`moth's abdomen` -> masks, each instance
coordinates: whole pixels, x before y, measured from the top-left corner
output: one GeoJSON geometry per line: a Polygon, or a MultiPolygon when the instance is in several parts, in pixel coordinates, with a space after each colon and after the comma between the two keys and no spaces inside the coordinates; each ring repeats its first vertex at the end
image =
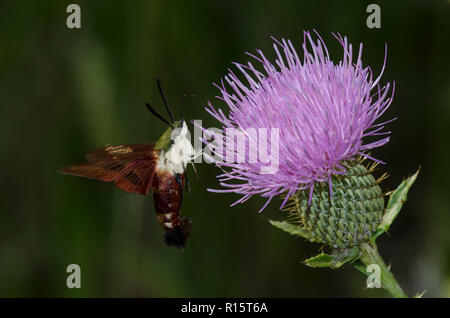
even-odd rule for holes
{"type": "Polygon", "coordinates": [[[153,193],[155,210],[159,222],[164,230],[171,229],[177,225],[182,199],[182,190],[183,189],[185,177],[180,175],[179,179],[182,183],[180,185],[177,181],[177,177],[166,173],[160,173],[157,177],[157,183],[154,189],[154,195],[153,193]]]}
{"type": "Polygon", "coordinates": [[[186,240],[190,233],[191,224],[190,219],[186,218],[180,219],[181,206],[183,195],[183,188],[185,184],[185,176],[180,174],[173,175],[166,172],[158,174],[155,179],[153,199],[154,197],[154,206],[158,221],[163,229],[166,233],[164,239],[169,246],[176,246],[180,248],[184,247],[186,243],[186,240]]]}

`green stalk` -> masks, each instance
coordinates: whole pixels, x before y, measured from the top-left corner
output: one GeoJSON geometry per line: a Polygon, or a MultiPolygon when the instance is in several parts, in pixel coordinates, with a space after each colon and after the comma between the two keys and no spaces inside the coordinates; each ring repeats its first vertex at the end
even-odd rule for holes
{"type": "Polygon", "coordinates": [[[393,297],[398,298],[406,298],[408,297],[402,289],[385,263],[378,252],[376,244],[374,242],[370,243],[362,243],[359,247],[361,255],[359,260],[364,264],[365,268],[371,264],[377,264],[380,268],[380,274],[381,286],[390,293],[393,297]]]}

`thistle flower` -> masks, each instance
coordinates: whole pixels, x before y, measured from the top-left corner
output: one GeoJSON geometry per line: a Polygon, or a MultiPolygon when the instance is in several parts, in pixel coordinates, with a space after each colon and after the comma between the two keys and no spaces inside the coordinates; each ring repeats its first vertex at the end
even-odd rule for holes
{"type": "MultiPolygon", "coordinates": [[[[380,161],[369,156],[367,151],[382,146],[389,141],[388,132],[383,131],[385,124],[392,120],[381,123],[374,123],[387,109],[391,103],[394,90],[389,82],[381,88],[379,82],[386,63],[386,57],[380,75],[374,79],[370,67],[364,67],[362,61],[362,44],[360,44],[358,55],[354,61],[352,45],[339,34],[334,35],[343,48],[343,58],[337,63],[332,62],[325,45],[318,33],[316,42],[309,32],[304,32],[303,53],[304,57],[302,62],[290,40],[275,41],[273,46],[277,56],[275,63],[271,63],[259,49],[257,56],[247,53],[262,65],[264,72],[258,71],[250,62],[246,65],[234,63],[247,81],[246,86],[231,69],[225,79],[228,89],[222,79],[221,87],[217,85],[221,94],[220,99],[226,103],[229,109],[228,117],[219,107],[217,111],[210,101],[206,110],[223,124],[223,136],[228,128],[238,128],[241,132],[253,128],[279,128],[278,158],[270,158],[278,161],[278,170],[271,174],[262,174],[261,169],[266,163],[234,162],[230,163],[223,160],[215,160],[218,166],[231,169],[218,177],[223,190],[209,190],[219,192],[232,192],[243,194],[243,197],[233,204],[244,202],[254,194],[269,198],[260,211],[264,209],[273,197],[285,194],[281,209],[298,190],[306,190],[309,194],[309,204],[311,203],[314,187],[318,183],[326,182],[332,195],[332,175],[346,175],[348,167],[344,162],[355,160],[358,155],[380,161]],[[364,137],[378,136],[378,140],[367,143],[363,142],[364,137]]],[[[247,143],[248,152],[258,152],[260,144],[247,143]]],[[[239,149],[234,149],[235,155],[241,155],[239,149]]],[[[224,138],[225,145],[228,139],[224,138]]]]}
{"type": "Polygon", "coordinates": [[[217,97],[225,102],[230,110],[227,116],[221,108],[216,109],[209,101],[206,110],[223,124],[220,134],[226,152],[219,150],[214,162],[225,172],[218,176],[222,189],[209,191],[238,193],[244,196],[233,204],[244,202],[254,194],[269,198],[260,211],[264,209],[273,197],[280,196],[283,200],[281,207],[288,212],[286,221],[269,221],[275,226],[293,235],[328,245],[334,250],[331,255],[322,253],[305,261],[307,266],[336,268],[350,263],[366,274],[366,266],[376,264],[381,268],[381,285],[395,297],[407,297],[378,253],[375,241],[378,236],[387,231],[406,200],[407,193],[417,177],[417,173],[401,183],[391,194],[385,209],[384,198],[387,194],[383,193],[379,185],[386,175],[376,180],[372,175],[375,166],[381,161],[370,156],[367,151],[387,144],[389,132],[384,130],[385,125],[396,118],[377,124],[377,120],[385,113],[393,100],[394,86],[388,83],[382,87],[379,83],[386,64],[386,52],[381,74],[374,79],[371,68],[362,64],[362,44],[360,44],[356,61],[353,56],[353,49],[344,36],[334,35],[343,48],[343,58],[336,63],[331,60],[324,42],[318,34],[315,42],[309,32],[304,32],[303,57],[301,61],[290,40],[275,41],[273,46],[277,57],[274,63],[270,62],[259,49],[256,56],[249,54],[262,65],[263,71],[257,70],[250,61],[247,65],[234,63],[246,80],[246,85],[231,70],[218,87],[222,96],[217,97]],[[248,132],[254,129],[278,129],[279,137],[264,141],[248,132]],[[264,170],[268,161],[259,157],[267,148],[271,149],[269,160],[278,159],[277,168],[268,173],[264,170]],[[246,137],[244,147],[234,147],[234,135],[228,136],[228,129],[235,129],[246,137]],[[251,162],[251,153],[258,153],[258,160],[251,162]],[[229,161],[224,158],[238,158],[246,160],[229,161]],[[373,161],[371,165],[364,164],[368,160],[373,161]],[[367,137],[373,137],[371,142],[366,141],[367,137]]]}

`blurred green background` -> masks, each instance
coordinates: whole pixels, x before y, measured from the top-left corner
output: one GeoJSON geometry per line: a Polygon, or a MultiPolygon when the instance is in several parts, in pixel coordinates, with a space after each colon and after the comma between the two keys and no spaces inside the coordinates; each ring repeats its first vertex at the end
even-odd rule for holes
{"type": "MultiPolygon", "coordinates": [[[[365,290],[365,277],[351,267],[338,270],[313,270],[300,262],[320,250],[320,246],[296,239],[270,226],[257,212],[265,200],[255,197],[243,204],[229,208],[239,195],[208,193],[205,188],[218,188],[216,167],[205,164],[198,165],[199,180],[189,168],[193,192],[185,196],[182,213],[193,218],[193,232],[187,249],[181,252],[162,243],[162,232],[154,215],[152,198],[128,194],[103,183],[57,174],[61,167],[82,161],[86,152],[105,145],[155,141],[166,127],[148,114],[143,103],[150,100],[157,109],[163,109],[154,81],[157,76],[162,80],[170,104],[176,109],[183,94],[194,93],[202,100],[213,100],[218,91],[212,84],[224,76],[232,61],[245,62],[250,58],[243,52],[261,48],[269,58],[274,56],[270,36],[290,38],[300,48],[303,29],[317,29],[324,39],[333,58],[338,59],[343,52],[331,32],[347,35],[353,44],[364,43],[363,61],[379,74],[384,56],[384,44],[388,42],[388,60],[382,83],[396,80],[395,100],[382,119],[399,118],[388,126],[392,133],[391,142],[372,153],[388,163],[384,168],[391,176],[383,185],[385,190],[391,190],[422,164],[422,172],[410,192],[409,199],[390,232],[379,239],[379,249],[409,295],[428,289],[426,296],[450,296],[450,196],[448,159],[449,155],[450,94],[449,57],[450,5],[448,1],[380,1],[382,29],[367,29],[366,23],[368,1],[77,1],[81,8],[82,29],[66,28],[66,8],[72,1],[20,1],[0,3],[0,172],[0,296],[51,297],[222,297],[246,296],[253,297],[365,297],[386,296],[383,290],[365,290]],[[67,289],[66,284],[66,266],[73,263],[81,265],[81,289],[67,289]]],[[[202,119],[205,128],[218,125],[193,98],[185,106],[185,118],[202,119]]],[[[262,215],[269,217],[281,217],[278,200],[274,200],[262,215]]]]}

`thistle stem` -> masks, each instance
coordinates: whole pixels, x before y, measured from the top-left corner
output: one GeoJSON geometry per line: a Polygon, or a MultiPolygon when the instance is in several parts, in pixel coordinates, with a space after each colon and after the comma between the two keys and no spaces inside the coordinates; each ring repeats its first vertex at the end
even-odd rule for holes
{"type": "Polygon", "coordinates": [[[363,243],[359,246],[361,255],[360,260],[364,265],[366,269],[370,264],[375,264],[379,266],[380,270],[380,274],[381,286],[390,293],[393,297],[398,298],[406,298],[408,297],[402,289],[385,263],[379,253],[376,244],[373,242],[369,243],[363,243]]]}

